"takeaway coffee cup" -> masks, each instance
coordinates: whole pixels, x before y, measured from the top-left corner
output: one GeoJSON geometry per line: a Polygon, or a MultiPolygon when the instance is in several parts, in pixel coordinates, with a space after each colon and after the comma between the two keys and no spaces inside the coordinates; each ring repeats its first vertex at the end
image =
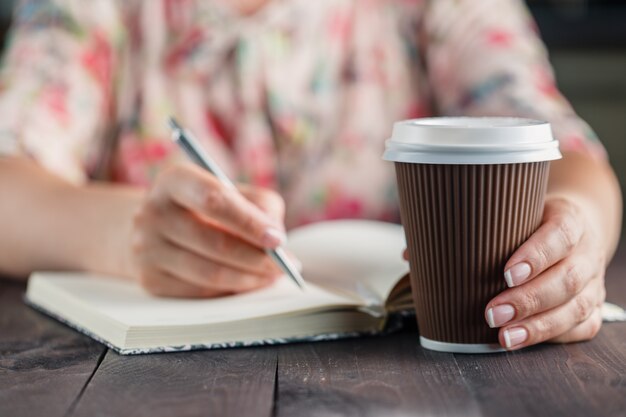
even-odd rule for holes
{"type": "Polygon", "coordinates": [[[408,245],[412,291],[422,346],[433,350],[464,353],[484,353],[502,350],[497,339],[498,330],[489,328],[484,318],[486,303],[506,288],[503,268],[508,258],[538,227],[542,218],[550,161],[561,158],[557,142],[552,136],[549,123],[535,120],[515,118],[429,118],[401,121],[394,124],[392,136],[387,142],[383,158],[395,163],[402,221],[408,245]]]}

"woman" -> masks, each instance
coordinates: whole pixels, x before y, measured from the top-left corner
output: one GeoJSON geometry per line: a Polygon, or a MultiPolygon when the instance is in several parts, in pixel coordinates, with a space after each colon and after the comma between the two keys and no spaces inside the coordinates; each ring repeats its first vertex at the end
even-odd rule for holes
{"type": "Polygon", "coordinates": [[[223,0],[91,1],[25,1],[20,5],[2,76],[0,160],[0,272],[24,278],[35,269],[80,269],[117,275],[140,281],[150,292],[165,296],[208,297],[249,290],[271,283],[280,273],[261,249],[276,247],[284,238],[284,227],[328,218],[349,217],[397,219],[392,165],[381,161],[382,143],[395,120],[431,115],[514,115],[549,120],[565,157],[552,165],[543,225],[511,257],[502,273],[510,287],[486,305],[486,319],[491,327],[500,327],[500,341],[510,350],[545,341],[568,342],[592,338],[601,327],[600,308],[605,296],[604,271],[617,243],[621,220],[620,191],[601,145],[556,89],[543,45],[522,2],[513,0],[319,0],[223,0]],[[170,142],[165,120],[170,113],[177,114],[225,169],[240,180],[243,196],[223,188],[213,177],[186,162],[170,142]]]}

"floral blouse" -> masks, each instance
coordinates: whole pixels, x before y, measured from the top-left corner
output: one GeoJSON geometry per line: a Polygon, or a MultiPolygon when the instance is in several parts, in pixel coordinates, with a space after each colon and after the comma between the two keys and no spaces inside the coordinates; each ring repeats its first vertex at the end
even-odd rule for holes
{"type": "Polygon", "coordinates": [[[252,16],[239,15],[225,0],[30,0],[20,2],[0,78],[0,153],[27,155],[61,176],[78,183],[99,178],[147,187],[161,168],[186,158],[171,142],[166,120],[172,113],[199,138],[207,150],[230,175],[242,181],[278,190],[287,201],[287,226],[325,219],[356,217],[395,220],[398,215],[393,164],[381,160],[384,143],[395,120],[435,115],[513,115],[549,120],[562,149],[582,151],[603,158],[605,149],[557,90],[545,50],[534,23],[521,0],[273,0],[252,16]]]}

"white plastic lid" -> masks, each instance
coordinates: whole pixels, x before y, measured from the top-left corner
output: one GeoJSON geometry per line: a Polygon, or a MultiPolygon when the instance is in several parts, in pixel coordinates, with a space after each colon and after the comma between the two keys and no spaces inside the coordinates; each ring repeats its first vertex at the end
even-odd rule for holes
{"type": "Polygon", "coordinates": [[[507,117],[485,117],[481,118],[465,117],[418,118],[394,123],[392,136],[386,143],[383,159],[396,162],[435,164],[502,164],[546,161],[560,159],[561,155],[558,149],[558,141],[553,138],[549,122],[530,119],[507,117]]]}

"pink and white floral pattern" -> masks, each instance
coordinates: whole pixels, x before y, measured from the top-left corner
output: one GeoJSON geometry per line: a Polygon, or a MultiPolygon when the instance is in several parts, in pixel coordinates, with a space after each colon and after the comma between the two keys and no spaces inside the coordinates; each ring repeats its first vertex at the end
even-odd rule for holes
{"type": "Polygon", "coordinates": [[[23,0],[16,13],[16,22],[0,80],[0,152],[27,154],[60,175],[79,183],[95,176],[147,187],[162,167],[185,158],[170,142],[165,118],[172,112],[202,140],[205,147],[234,178],[279,190],[288,202],[287,226],[331,218],[352,217],[397,219],[393,166],[381,160],[384,143],[395,120],[432,115],[514,115],[550,120],[562,147],[604,157],[604,148],[559,92],[536,28],[521,0],[274,0],[253,16],[240,16],[223,0],[77,0],[23,0]]]}

